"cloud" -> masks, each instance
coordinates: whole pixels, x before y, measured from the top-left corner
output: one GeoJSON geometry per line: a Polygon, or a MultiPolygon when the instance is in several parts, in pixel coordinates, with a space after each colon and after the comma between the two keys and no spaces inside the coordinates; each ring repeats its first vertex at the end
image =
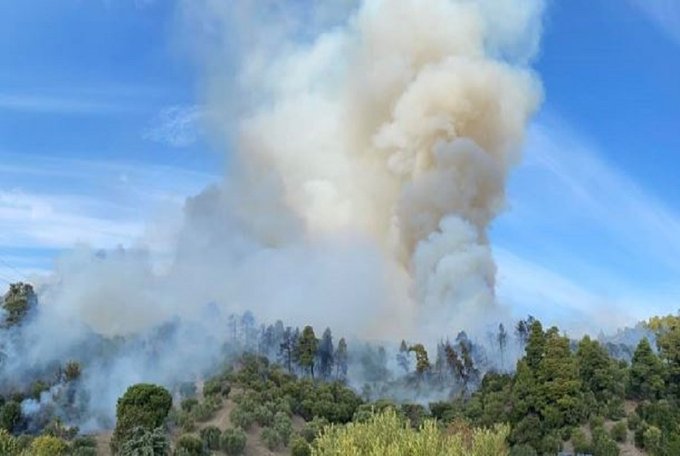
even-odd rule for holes
{"type": "Polygon", "coordinates": [[[131,107],[108,101],[98,100],[87,98],[66,97],[60,96],[19,93],[0,93],[0,111],[6,111],[23,112],[43,114],[86,114],[90,115],[99,114],[108,114],[129,111],[131,107]]]}
{"type": "Polygon", "coordinates": [[[197,142],[202,134],[200,126],[200,123],[204,116],[204,113],[200,106],[194,105],[189,106],[172,106],[162,110],[151,123],[151,125],[142,133],[145,139],[175,147],[187,147],[197,142]]]}
{"type": "MultiPolygon", "coordinates": [[[[654,314],[675,311],[680,299],[680,289],[676,285],[680,276],[680,216],[677,211],[605,159],[603,151],[557,116],[545,114],[531,127],[526,150],[526,158],[513,177],[509,197],[511,210],[502,216],[493,234],[494,253],[499,263],[499,294],[518,316],[530,312],[576,331],[610,329],[632,323],[654,314]]],[[[608,150],[607,157],[617,157],[608,150]]]]}
{"type": "Polygon", "coordinates": [[[635,7],[641,11],[663,32],[676,43],[680,45],[680,3],[676,0],[629,0],[635,7]]]}
{"type": "MultiPolygon", "coordinates": [[[[143,244],[160,254],[174,235],[186,195],[195,194],[206,185],[217,180],[217,176],[196,171],[160,165],[58,158],[23,154],[0,153],[0,218],[3,228],[0,232],[0,256],[22,272],[33,273],[50,268],[45,258],[51,258],[59,251],[72,248],[77,244],[84,243],[96,248],[111,248],[120,245],[131,247],[143,244]],[[13,251],[12,261],[7,260],[2,252],[13,251]]],[[[12,275],[0,267],[0,275],[8,276],[12,275]]]]}

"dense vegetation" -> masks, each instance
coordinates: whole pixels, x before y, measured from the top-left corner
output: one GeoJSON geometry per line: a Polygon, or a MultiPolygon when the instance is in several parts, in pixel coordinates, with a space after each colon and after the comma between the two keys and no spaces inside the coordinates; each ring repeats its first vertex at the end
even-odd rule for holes
{"type": "MultiPolygon", "coordinates": [[[[483,347],[460,332],[453,341],[442,340],[431,354],[423,343],[402,341],[392,352],[381,346],[339,340],[336,345],[329,327],[318,337],[313,327],[291,328],[279,323],[258,327],[250,313],[232,317],[226,331],[232,335],[224,348],[224,359],[203,382],[194,380],[174,385],[133,384],[118,401],[116,424],[110,447],[117,455],[241,455],[252,444],[280,453],[299,456],[347,454],[526,455],[555,454],[561,450],[598,456],[618,455],[624,445],[635,446],[649,455],[680,455],[680,316],[655,317],[644,325],[646,337],[638,338],[634,347],[591,339],[571,340],[554,327],[546,329],[530,316],[508,332],[501,324],[483,347]]],[[[0,454],[11,456],[63,455],[86,456],[96,454],[96,441],[73,426],[80,413],[75,399],[83,365],[76,361],[67,361],[47,372],[37,372],[34,383],[23,385],[2,384],[0,400],[0,454]],[[25,405],[48,393],[55,403],[48,413],[26,415],[25,405]]],[[[37,300],[30,285],[16,283],[2,300],[4,312],[1,331],[13,331],[30,318],[37,300]]]]}

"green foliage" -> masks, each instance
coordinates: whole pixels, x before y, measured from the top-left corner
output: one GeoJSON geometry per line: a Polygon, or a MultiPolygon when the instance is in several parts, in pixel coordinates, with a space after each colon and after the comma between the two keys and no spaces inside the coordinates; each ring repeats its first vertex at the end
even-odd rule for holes
{"type": "Polygon", "coordinates": [[[315,440],[316,436],[319,435],[323,428],[329,424],[327,420],[323,418],[315,417],[314,419],[306,423],[300,431],[300,436],[306,440],[306,442],[311,443],[315,440]]]}
{"type": "Polygon", "coordinates": [[[9,432],[4,429],[0,429],[0,455],[13,456],[18,455],[19,451],[19,446],[16,440],[9,432]]]}
{"type": "Polygon", "coordinates": [[[223,432],[220,441],[221,448],[228,456],[235,456],[243,454],[246,444],[247,439],[246,435],[242,430],[237,428],[235,429],[231,428],[223,432]]]}
{"type": "Polygon", "coordinates": [[[305,326],[294,350],[296,360],[301,367],[308,370],[313,378],[314,376],[314,368],[316,356],[319,344],[319,341],[316,337],[313,328],[310,326],[305,326]]]}
{"type": "Polygon", "coordinates": [[[69,449],[67,444],[64,440],[51,436],[43,435],[34,439],[30,447],[31,456],[59,456],[66,455],[69,449]]]}
{"type": "Polygon", "coordinates": [[[292,422],[290,418],[286,413],[278,412],[275,416],[273,422],[273,428],[279,436],[284,446],[287,446],[290,440],[291,435],[293,431],[292,422]]]}
{"type": "Polygon", "coordinates": [[[655,426],[650,426],[643,432],[643,446],[646,451],[652,455],[656,455],[661,453],[662,445],[662,433],[660,429],[655,426]]]}
{"type": "Polygon", "coordinates": [[[69,456],[98,456],[97,449],[92,447],[81,447],[79,448],[73,449],[69,454],[69,456]]]}
{"type": "Polygon", "coordinates": [[[202,440],[205,447],[210,450],[220,450],[220,441],[221,431],[215,426],[208,426],[200,431],[200,436],[202,440]]]}
{"type": "Polygon", "coordinates": [[[493,430],[468,429],[463,432],[446,433],[433,420],[426,420],[419,430],[412,429],[404,419],[398,416],[393,409],[389,408],[385,411],[375,415],[366,423],[351,423],[344,426],[330,426],[318,437],[312,449],[312,454],[316,456],[342,456],[350,454],[372,456],[465,456],[501,456],[509,454],[505,440],[508,431],[507,427],[501,426],[493,430]]]}
{"type": "Polygon", "coordinates": [[[170,444],[162,428],[157,428],[150,430],[139,426],[134,428],[129,432],[128,437],[122,444],[117,452],[121,456],[167,456],[170,452],[170,444]]]}
{"type": "Polygon", "coordinates": [[[150,431],[162,426],[172,406],[172,398],[169,392],[160,386],[149,384],[138,384],[130,387],[117,403],[117,420],[111,444],[114,451],[129,439],[133,429],[140,428],[150,431]]]}
{"type": "Polygon", "coordinates": [[[654,400],[660,398],[665,388],[664,375],[664,367],[661,360],[654,354],[647,338],[643,338],[639,343],[634,353],[629,373],[627,388],[629,396],[638,400],[654,400]]]}
{"type": "Polygon", "coordinates": [[[194,398],[189,398],[183,400],[180,405],[181,409],[186,412],[190,413],[199,403],[198,399],[194,398]]]}
{"type": "Polygon", "coordinates": [[[280,447],[283,443],[281,437],[277,431],[268,427],[262,429],[260,436],[261,439],[267,448],[271,451],[273,451],[280,447]]]}
{"type": "Polygon", "coordinates": [[[416,372],[421,376],[425,374],[430,371],[431,365],[429,361],[428,354],[425,348],[422,344],[416,344],[408,348],[409,352],[414,352],[416,356],[416,372]]]}
{"type": "Polygon", "coordinates": [[[627,439],[627,434],[628,430],[625,422],[621,421],[613,426],[610,432],[611,438],[620,443],[625,443],[627,439]]]}
{"type": "Polygon", "coordinates": [[[20,323],[37,301],[32,285],[19,282],[11,284],[9,290],[2,299],[2,306],[6,313],[5,321],[5,325],[10,326],[15,325],[20,323]]]}
{"type": "Polygon", "coordinates": [[[174,453],[175,456],[202,456],[205,454],[203,442],[200,438],[192,434],[184,434],[178,439],[174,453]]]}
{"type": "Polygon", "coordinates": [[[295,436],[291,441],[290,446],[291,452],[291,456],[311,456],[312,452],[311,447],[306,439],[300,436],[295,436]]]}
{"type": "Polygon", "coordinates": [[[222,377],[218,377],[209,380],[204,383],[203,389],[203,393],[205,397],[212,396],[220,396],[224,398],[228,397],[231,391],[231,386],[227,379],[222,377]]]}
{"type": "Polygon", "coordinates": [[[639,416],[636,412],[632,412],[627,418],[627,422],[629,430],[633,431],[636,430],[639,425],[641,421],[640,417],[639,416]]]}
{"type": "Polygon", "coordinates": [[[534,448],[529,445],[514,445],[510,451],[509,456],[538,456],[537,452],[534,448]]]}
{"type": "Polygon", "coordinates": [[[592,453],[592,446],[588,438],[585,434],[581,429],[576,429],[572,434],[572,440],[574,451],[578,454],[588,454],[592,453]]]}
{"type": "Polygon", "coordinates": [[[21,405],[16,401],[7,401],[0,409],[0,429],[3,429],[9,432],[13,432],[17,426],[21,423],[22,418],[21,411],[21,405]]]}

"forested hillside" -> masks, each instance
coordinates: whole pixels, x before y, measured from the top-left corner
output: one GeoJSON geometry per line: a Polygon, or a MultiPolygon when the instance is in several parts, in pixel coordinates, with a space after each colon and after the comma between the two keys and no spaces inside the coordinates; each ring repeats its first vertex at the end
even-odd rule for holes
{"type": "MultiPolygon", "coordinates": [[[[680,455],[680,316],[653,317],[643,326],[646,332],[635,348],[589,338],[573,341],[555,327],[546,328],[533,317],[518,322],[511,332],[501,325],[484,346],[461,332],[453,341],[444,339],[429,351],[424,343],[402,341],[391,346],[333,337],[332,329],[296,328],[282,324],[259,325],[249,313],[228,319],[229,342],[222,348],[223,358],[204,376],[166,385],[133,384],[118,401],[114,433],[108,438],[105,430],[81,428],[87,402],[78,380],[90,368],[87,360],[67,359],[49,369],[36,369],[33,378],[20,385],[3,378],[0,414],[0,455],[152,455],[263,454],[324,455],[364,454],[457,455],[513,455],[556,454],[560,451],[607,456],[621,454],[680,455]],[[511,353],[522,354],[515,362],[511,353]]],[[[30,285],[15,284],[3,299],[3,341],[27,320],[38,303],[30,285]]],[[[4,350],[0,370],[11,364],[4,350]]]]}

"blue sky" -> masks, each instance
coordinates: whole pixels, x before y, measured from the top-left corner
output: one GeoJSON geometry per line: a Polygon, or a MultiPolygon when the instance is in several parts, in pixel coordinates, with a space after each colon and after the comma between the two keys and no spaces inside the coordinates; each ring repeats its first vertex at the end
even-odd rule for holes
{"type": "MultiPolygon", "coordinates": [[[[550,2],[541,52],[535,67],[544,82],[546,101],[529,132],[524,161],[513,175],[509,191],[509,210],[494,223],[491,235],[499,267],[499,297],[519,315],[531,313],[544,318],[558,318],[577,327],[583,320],[610,328],[658,312],[673,312],[680,306],[680,3],[674,0],[571,0],[550,2]]],[[[56,255],[82,241],[103,249],[152,237],[146,221],[179,211],[184,197],[219,179],[222,159],[200,129],[199,88],[194,63],[177,38],[178,19],[172,1],[134,0],[32,0],[0,2],[0,284],[50,269],[56,255]]]]}

